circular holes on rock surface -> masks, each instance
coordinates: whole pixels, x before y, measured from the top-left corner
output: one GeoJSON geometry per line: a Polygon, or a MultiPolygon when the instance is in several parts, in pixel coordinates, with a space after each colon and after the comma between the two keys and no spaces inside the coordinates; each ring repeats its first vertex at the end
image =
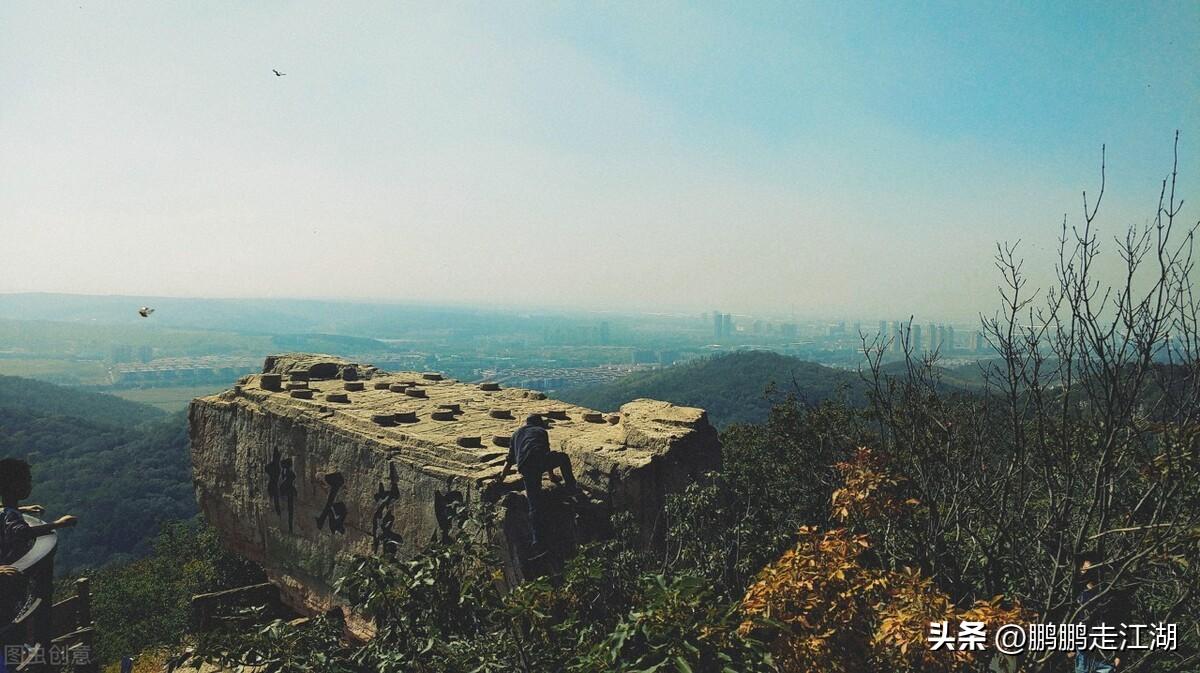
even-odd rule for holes
{"type": "Polygon", "coordinates": [[[462,413],[461,404],[455,403],[446,403],[444,404],[439,404],[437,408],[456,414],[462,413]]]}
{"type": "Polygon", "coordinates": [[[293,371],[289,373],[289,379],[292,381],[308,381],[310,377],[308,371],[293,371]]]}
{"type": "Polygon", "coordinates": [[[409,388],[408,384],[400,383],[391,383],[388,388],[391,392],[398,393],[405,393],[409,388]]]}
{"type": "Polygon", "coordinates": [[[286,389],[290,391],[304,389],[308,389],[308,383],[305,381],[289,381],[286,385],[286,389]]]}
{"type": "Polygon", "coordinates": [[[496,419],[505,419],[509,420],[513,419],[512,411],[508,409],[492,409],[488,412],[490,417],[496,419]]]}
{"type": "Polygon", "coordinates": [[[420,388],[410,387],[404,390],[405,394],[411,397],[420,398],[426,398],[427,394],[425,390],[420,388]]]}
{"type": "Polygon", "coordinates": [[[347,393],[343,392],[330,392],[325,395],[325,400],[329,402],[340,403],[347,403],[350,401],[347,393]]]}
{"type": "Polygon", "coordinates": [[[291,389],[289,393],[292,398],[309,400],[313,398],[313,390],[306,388],[299,388],[295,389],[291,389]]]}
{"type": "Polygon", "coordinates": [[[431,413],[431,419],[442,421],[450,421],[455,420],[455,414],[451,411],[440,409],[431,413]]]}
{"type": "Polygon", "coordinates": [[[458,446],[466,448],[481,448],[482,446],[481,436],[461,436],[456,439],[458,446]]]}
{"type": "Polygon", "coordinates": [[[380,413],[371,415],[371,420],[378,425],[387,426],[393,425],[395,422],[395,414],[386,414],[380,413]]]}
{"type": "Polygon", "coordinates": [[[397,412],[391,415],[395,423],[415,423],[418,419],[416,411],[404,411],[402,412],[397,412]]]}
{"type": "Polygon", "coordinates": [[[425,372],[421,375],[424,380],[431,381],[441,381],[444,377],[442,373],[436,372],[425,372]]]}
{"type": "Polygon", "coordinates": [[[373,388],[377,390],[389,390],[391,383],[386,381],[377,381],[373,383],[373,388]]]}
{"type": "Polygon", "coordinates": [[[504,447],[509,447],[511,444],[511,435],[494,435],[492,438],[492,442],[497,446],[504,447]]]}
{"type": "Polygon", "coordinates": [[[499,391],[501,388],[500,383],[490,382],[479,383],[478,389],[482,391],[486,391],[490,392],[499,391]]]}
{"type": "Polygon", "coordinates": [[[605,419],[603,414],[596,412],[588,412],[583,414],[584,421],[591,423],[604,423],[605,419]]]}
{"type": "Polygon", "coordinates": [[[569,417],[566,411],[561,409],[553,409],[545,412],[544,416],[550,419],[557,420],[569,420],[569,417]]]}
{"type": "Polygon", "coordinates": [[[344,383],[344,389],[347,391],[360,391],[364,390],[364,383],[361,381],[348,381],[344,383]]]}

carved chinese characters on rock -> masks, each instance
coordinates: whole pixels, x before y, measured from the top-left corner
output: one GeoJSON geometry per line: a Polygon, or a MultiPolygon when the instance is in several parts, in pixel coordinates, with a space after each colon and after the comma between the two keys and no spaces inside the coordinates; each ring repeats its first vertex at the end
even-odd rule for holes
{"type": "Polygon", "coordinates": [[[394,463],[389,463],[389,480],[390,486],[386,487],[381,482],[374,497],[375,508],[372,520],[372,548],[375,553],[382,552],[385,556],[394,557],[402,541],[402,537],[393,530],[395,520],[393,506],[400,496],[397,471],[394,463]]]}
{"type": "MultiPolygon", "coordinates": [[[[460,523],[459,519],[465,506],[465,498],[461,492],[448,490],[445,494],[435,490],[434,497],[434,511],[442,541],[447,541],[455,525],[460,523]]],[[[434,540],[438,539],[438,533],[435,533],[434,540]]]]}
{"type": "Polygon", "coordinates": [[[267,475],[267,492],[277,516],[282,516],[283,501],[286,501],[288,528],[289,532],[293,532],[294,512],[294,507],[296,495],[295,476],[292,458],[283,458],[278,448],[272,450],[272,457],[265,467],[265,471],[267,475]]]}
{"type": "Polygon", "coordinates": [[[320,514],[316,519],[318,529],[324,529],[327,523],[331,533],[345,533],[345,524],[347,509],[345,503],[337,500],[345,482],[344,478],[341,473],[336,473],[325,474],[324,480],[329,490],[326,503],[320,514]]]}

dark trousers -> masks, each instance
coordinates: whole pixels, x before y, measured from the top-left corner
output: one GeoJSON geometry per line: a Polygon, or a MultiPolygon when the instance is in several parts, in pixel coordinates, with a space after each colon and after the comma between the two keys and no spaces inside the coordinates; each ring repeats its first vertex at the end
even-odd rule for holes
{"type": "Polygon", "coordinates": [[[526,466],[521,472],[525,488],[530,520],[532,544],[539,547],[543,541],[544,523],[543,518],[545,511],[544,495],[541,483],[542,475],[554,469],[560,469],[567,487],[572,490],[576,488],[576,482],[569,457],[564,452],[550,452],[531,466],[526,466]]]}

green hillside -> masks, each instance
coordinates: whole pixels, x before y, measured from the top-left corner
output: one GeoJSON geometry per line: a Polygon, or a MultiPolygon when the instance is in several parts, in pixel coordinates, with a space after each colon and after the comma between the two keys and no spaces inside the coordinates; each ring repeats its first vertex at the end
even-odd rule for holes
{"type": "Polygon", "coordinates": [[[633,374],[613,383],[563,392],[559,396],[566,401],[601,410],[614,410],[624,403],[636,398],[650,398],[707,409],[715,426],[723,427],[732,423],[765,421],[775,399],[792,392],[805,402],[817,403],[843,391],[853,405],[865,402],[862,382],[856,372],[838,370],[771,352],[750,351],[711,357],[659,370],[633,374]],[[768,396],[765,392],[773,385],[776,395],[768,396]]]}
{"type": "Polygon", "coordinates": [[[104,394],[77,391],[27,379],[0,376],[0,456],[22,458],[31,462],[35,484],[30,502],[46,506],[48,518],[70,513],[80,517],[78,526],[63,532],[56,558],[57,571],[65,572],[145,555],[162,522],[194,517],[196,508],[191,488],[186,419],[182,412],[169,416],[157,409],[104,394]]]}
{"type": "Polygon", "coordinates": [[[22,377],[0,375],[0,409],[12,412],[27,412],[41,416],[66,416],[85,419],[90,422],[119,427],[127,427],[147,421],[164,419],[166,413],[150,406],[133,402],[111,395],[82,391],[22,377]]]}

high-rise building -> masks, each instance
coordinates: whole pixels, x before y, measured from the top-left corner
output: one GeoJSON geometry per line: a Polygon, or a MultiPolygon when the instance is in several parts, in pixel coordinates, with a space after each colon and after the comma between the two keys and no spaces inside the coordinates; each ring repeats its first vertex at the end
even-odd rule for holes
{"type": "Polygon", "coordinates": [[[944,350],[948,352],[953,352],[956,348],[954,331],[953,326],[947,325],[945,335],[945,346],[944,350]]]}
{"type": "Polygon", "coordinates": [[[924,344],[922,336],[922,327],[918,324],[911,324],[910,345],[911,350],[916,353],[920,353],[924,348],[924,344]]]}
{"type": "Polygon", "coordinates": [[[714,311],[712,315],[713,317],[713,333],[715,339],[720,340],[723,336],[723,329],[724,325],[723,314],[719,311],[714,311]]]}
{"type": "Polygon", "coordinates": [[[972,331],[968,337],[967,347],[970,352],[977,353],[982,352],[983,348],[984,340],[981,333],[977,331],[972,331]]]}
{"type": "Polygon", "coordinates": [[[732,319],[732,315],[726,312],[723,316],[723,322],[722,329],[724,338],[727,338],[732,336],[734,332],[734,325],[732,319]]]}

